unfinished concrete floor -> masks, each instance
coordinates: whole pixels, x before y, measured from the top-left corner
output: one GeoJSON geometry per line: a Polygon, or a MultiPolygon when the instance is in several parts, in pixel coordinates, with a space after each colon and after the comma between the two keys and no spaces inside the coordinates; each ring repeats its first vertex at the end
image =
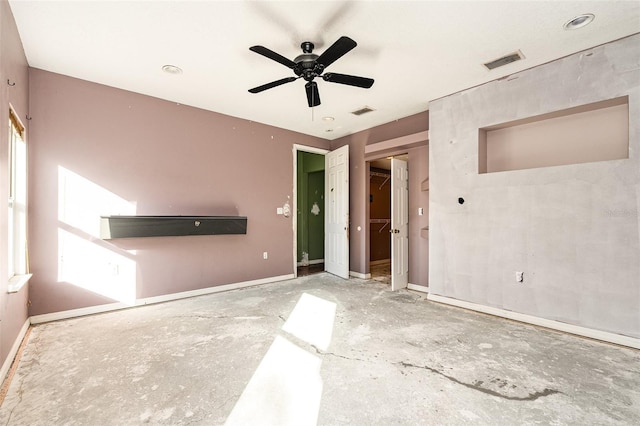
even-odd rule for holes
{"type": "Polygon", "coordinates": [[[18,368],[0,412],[0,423],[8,425],[134,425],[138,424],[201,425],[315,424],[328,425],[407,425],[640,424],[640,352],[429,302],[422,294],[404,291],[395,293],[379,282],[354,279],[345,281],[324,273],[275,284],[34,326],[18,368]]]}

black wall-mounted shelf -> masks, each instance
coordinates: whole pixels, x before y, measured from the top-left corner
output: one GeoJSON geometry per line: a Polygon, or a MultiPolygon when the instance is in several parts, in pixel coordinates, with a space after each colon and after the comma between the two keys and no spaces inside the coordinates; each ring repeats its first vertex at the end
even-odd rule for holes
{"type": "Polygon", "coordinates": [[[246,234],[247,224],[247,218],[242,216],[101,216],[101,239],[145,237],[174,236],[207,235],[246,234]]]}

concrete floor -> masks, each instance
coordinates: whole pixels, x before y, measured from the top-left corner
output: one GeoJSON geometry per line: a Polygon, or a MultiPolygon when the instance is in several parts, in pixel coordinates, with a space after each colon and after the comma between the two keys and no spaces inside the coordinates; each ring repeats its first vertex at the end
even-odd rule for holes
{"type": "Polygon", "coordinates": [[[429,302],[422,294],[405,291],[395,293],[379,282],[354,279],[346,281],[322,273],[285,282],[36,326],[33,330],[0,412],[2,425],[131,425],[144,424],[191,425],[241,424],[406,425],[640,424],[640,352],[429,302]]]}

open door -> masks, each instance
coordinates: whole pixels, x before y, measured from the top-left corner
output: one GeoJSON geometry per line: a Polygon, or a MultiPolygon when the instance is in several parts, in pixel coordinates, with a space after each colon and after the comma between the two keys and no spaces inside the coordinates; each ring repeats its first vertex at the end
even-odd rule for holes
{"type": "Polygon", "coordinates": [[[346,145],[325,155],[325,271],[346,279],[349,279],[349,147],[346,145]]]}
{"type": "Polygon", "coordinates": [[[408,174],[407,161],[392,158],[391,161],[391,230],[391,283],[392,291],[408,287],[408,174]]]}

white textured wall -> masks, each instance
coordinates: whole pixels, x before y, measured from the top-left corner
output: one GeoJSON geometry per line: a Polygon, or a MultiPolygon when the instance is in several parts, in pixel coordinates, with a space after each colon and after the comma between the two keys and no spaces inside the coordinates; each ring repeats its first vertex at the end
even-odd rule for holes
{"type": "Polygon", "coordinates": [[[492,82],[430,103],[430,258],[429,285],[431,293],[443,296],[634,337],[640,337],[640,51],[640,34],[516,74],[517,78],[492,82]],[[485,174],[478,174],[478,129],[484,127],[625,95],[629,95],[629,159],[485,174]],[[515,271],[524,271],[524,284],[515,283],[515,271]],[[458,197],[464,198],[465,204],[458,204],[458,197]]]}

